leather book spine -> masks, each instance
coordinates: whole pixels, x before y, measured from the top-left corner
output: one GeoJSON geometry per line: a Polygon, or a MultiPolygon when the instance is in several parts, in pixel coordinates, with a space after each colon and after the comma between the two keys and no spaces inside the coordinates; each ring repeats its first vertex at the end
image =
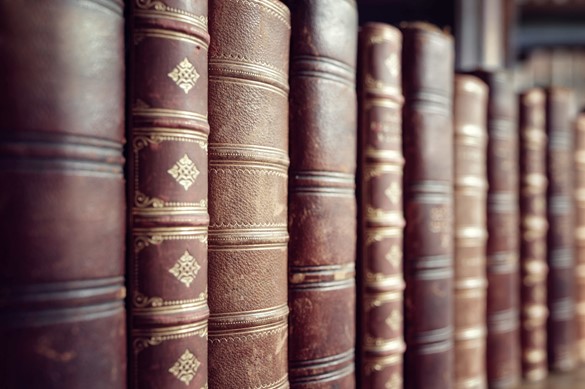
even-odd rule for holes
{"type": "Polygon", "coordinates": [[[355,181],[357,158],[357,116],[356,75],[358,22],[356,2],[352,0],[290,0],[292,20],[290,126],[291,160],[289,191],[289,228],[291,239],[289,250],[289,305],[291,309],[289,336],[289,371],[292,388],[350,388],[355,386],[354,348],[356,339],[355,265],[357,232],[355,181]]]}
{"type": "Polygon", "coordinates": [[[403,292],[402,253],[404,221],[402,203],[402,172],[404,161],[402,154],[402,135],[401,120],[403,99],[402,95],[400,65],[402,37],[400,31],[394,27],[380,23],[369,23],[361,27],[359,36],[358,73],[359,120],[358,143],[358,266],[358,339],[359,387],[364,388],[400,387],[402,382],[403,354],[405,347],[403,337],[403,292]]]}
{"type": "Polygon", "coordinates": [[[577,355],[580,363],[585,364],[585,113],[581,112],[577,117],[575,125],[575,164],[574,177],[575,209],[575,272],[576,276],[575,285],[576,333],[577,355]]]}
{"type": "Polygon", "coordinates": [[[546,91],[546,130],[548,138],[547,149],[547,175],[548,179],[547,200],[547,215],[549,226],[547,237],[547,261],[549,268],[547,283],[547,302],[549,313],[547,325],[548,337],[548,360],[549,368],[560,371],[572,370],[576,366],[575,343],[575,313],[574,250],[572,173],[573,137],[571,123],[572,91],[562,88],[551,88],[546,91]]]}
{"type": "Polygon", "coordinates": [[[494,388],[514,388],[519,382],[521,372],[520,365],[519,310],[519,271],[518,267],[519,247],[518,159],[517,108],[517,100],[509,73],[502,71],[480,71],[475,73],[487,84],[489,89],[487,119],[488,139],[487,160],[488,191],[486,212],[488,237],[486,251],[486,275],[488,280],[486,317],[487,327],[487,340],[486,361],[488,385],[494,388]]]}
{"type": "Polygon", "coordinates": [[[548,373],[546,347],[546,322],[548,315],[546,295],[546,287],[548,268],[546,260],[546,244],[548,224],[546,212],[546,191],[547,187],[546,166],[546,148],[547,138],[545,130],[545,97],[542,89],[534,88],[523,92],[519,97],[519,167],[520,243],[521,317],[521,347],[522,375],[528,381],[538,381],[544,379],[548,373]]]}
{"type": "Polygon", "coordinates": [[[209,40],[207,29],[207,0],[172,0],[152,1],[136,0],[131,2],[129,17],[130,30],[129,95],[130,106],[128,168],[129,259],[128,263],[130,331],[130,380],[132,388],[207,388],[207,323],[209,312],[207,305],[207,229],[209,221],[207,210],[207,143],[209,131],[207,116],[207,55],[209,40]]]}
{"type": "Polygon", "coordinates": [[[290,11],[281,2],[274,0],[210,0],[209,5],[209,29],[212,39],[209,51],[209,120],[211,129],[209,141],[209,308],[209,386],[215,388],[288,388],[287,359],[288,308],[287,297],[287,184],[289,160],[288,151],[288,82],[290,27],[290,11]]]}
{"type": "Polygon", "coordinates": [[[479,389],[487,387],[485,365],[486,335],[486,260],[485,251],[487,235],[486,224],[487,175],[486,170],[487,135],[487,86],[479,79],[470,75],[459,74],[455,76],[453,109],[454,131],[454,363],[454,388],[463,389],[479,389]]]}
{"type": "Polygon", "coordinates": [[[0,338],[0,384],[1,388],[126,389],[126,316],[124,307],[125,193],[123,173],[124,113],[124,2],[115,0],[28,2],[1,0],[0,5],[0,169],[0,240],[0,338]]]}
{"type": "Polygon", "coordinates": [[[403,150],[405,161],[403,188],[404,192],[404,212],[406,227],[404,232],[405,322],[405,337],[406,345],[404,377],[406,388],[425,388],[448,389],[453,387],[453,190],[453,124],[452,109],[454,74],[453,67],[454,45],[452,37],[431,25],[416,22],[403,25],[402,80],[404,97],[403,118],[403,150]]]}

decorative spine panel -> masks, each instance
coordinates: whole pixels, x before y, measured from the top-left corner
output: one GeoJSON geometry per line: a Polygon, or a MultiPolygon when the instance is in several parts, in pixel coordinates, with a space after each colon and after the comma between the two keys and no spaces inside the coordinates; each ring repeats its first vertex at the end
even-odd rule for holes
{"type": "Polygon", "coordinates": [[[546,166],[546,149],[547,139],[545,129],[545,93],[539,89],[532,89],[525,92],[519,97],[520,173],[519,189],[521,218],[520,225],[521,333],[522,359],[522,374],[527,381],[538,381],[544,379],[548,373],[547,363],[546,322],[548,316],[546,283],[548,270],[546,259],[546,240],[548,225],[546,210],[546,191],[547,187],[546,166]]]}
{"type": "Polygon", "coordinates": [[[287,301],[287,185],[289,158],[288,153],[288,82],[290,27],[290,12],[281,2],[274,0],[210,0],[210,31],[212,38],[209,57],[210,141],[209,151],[210,217],[209,253],[209,303],[211,312],[209,326],[209,386],[215,388],[288,388],[287,359],[288,306],[287,301]]]}
{"type": "Polygon", "coordinates": [[[358,192],[359,196],[358,247],[359,274],[358,307],[358,355],[360,388],[402,387],[403,353],[405,349],[403,338],[403,308],[402,239],[404,223],[402,203],[402,172],[404,161],[402,154],[402,98],[400,65],[402,36],[399,30],[391,26],[379,23],[369,23],[361,28],[359,44],[359,70],[358,89],[359,101],[358,192]]]}
{"type": "Polygon", "coordinates": [[[131,246],[128,251],[129,258],[130,356],[131,388],[207,388],[207,331],[209,311],[207,304],[207,242],[208,218],[207,146],[209,130],[207,115],[208,78],[207,61],[209,37],[207,30],[207,0],[132,0],[130,12],[130,60],[128,72],[130,80],[130,108],[128,177],[129,229],[131,246]]]}

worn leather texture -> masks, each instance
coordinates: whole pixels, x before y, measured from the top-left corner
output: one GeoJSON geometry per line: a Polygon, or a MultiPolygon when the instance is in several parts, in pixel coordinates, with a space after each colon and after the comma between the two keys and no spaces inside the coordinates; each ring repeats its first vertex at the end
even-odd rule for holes
{"type": "Polygon", "coordinates": [[[403,355],[405,348],[403,337],[403,293],[402,254],[404,221],[402,202],[402,172],[404,161],[402,154],[402,121],[401,61],[402,35],[397,28],[381,23],[369,23],[361,27],[359,35],[358,68],[359,127],[358,138],[358,232],[358,339],[358,380],[360,388],[372,388],[395,387],[402,383],[403,355]]]}
{"type": "Polygon", "coordinates": [[[549,226],[547,237],[547,261],[549,268],[547,283],[547,299],[549,314],[547,325],[548,335],[548,358],[549,368],[561,371],[571,370],[576,366],[575,341],[575,312],[574,235],[573,230],[574,216],[572,172],[573,134],[571,111],[573,94],[569,89],[551,88],[546,91],[546,130],[548,138],[547,149],[547,175],[549,184],[547,190],[547,214],[549,226]]]}
{"type": "Polygon", "coordinates": [[[510,75],[504,71],[479,71],[475,73],[488,85],[489,91],[487,116],[488,124],[487,174],[488,178],[487,217],[488,236],[486,254],[488,287],[487,292],[487,369],[488,385],[493,388],[511,388],[518,384],[521,372],[520,365],[519,312],[519,271],[518,267],[519,245],[518,160],[517,101],[510,75]]]}
{"type": "Polygon", "coordinates": [[[209,221],[207,210],[207,142],[209,131],[207,116],[207,55],[209,40],[207,29],[207,0],[174,0],[152,1],[136,0],[131,2],[129,22],[130,26],[129,101],[131,106],[129,127],[128,188],[129,231],[131,246],[128,251],[130,335],[130,379],[132,388],[201,388],[207,386],[207,321],[209,314],[207,303],[207,228],[209,221]]]}
{"type": "Polygon", "coordinates": [[[287,7],[275,0],[210,0],[209,5],[209,30],[212,37],[209,54],[209,120],[211,128],[209,143],[209,304],[211,314],[209,324],[209,388],[288,388],[287,361],[288,306],[287,301],[287,183],[289,159],[288,154],[288,83],[290,24],[290,13],[287,7]]]}
{"type": "Polygon", "coordinates": [[[454,230],[454,322],[454,388],[463,389],[481,389],[487,387],[485,366],[486,332],[486,259],[485,250],[487,237],[486,218],[487,180],[486,164],[487,142],[487,86],[479,78],[458,73],[455,77],[454,94],[454,230]]]}
{"type": "Polygon", "coordinates": [[[416,22],[403,25],[402,82],[405,101],[403,111],[403,150],[405,161],[403,189],[406,226],[404,233],[405,321],[405,337],[406,345],[404,377],[405,388],[423,388],[448,389],[453,387],[453,188],[453,124],[452,119],[454,43],[452,37],[434,26],[424,23],[416,22]]]}
{"type": "Polygon", "coordinates": [[[585,113],[582,112],[577,115],[575,126],[575,137],[574,146],[575,150],[574,171],[575,213],[575,263],[576,285],[575,283],[576,331],[577,355],[579,362],[585,363],[585,113]]]}
{"type": "Polygon", "coordinates": [[[289,0],[292,18],[290,126],[291,158],[288,225],[291,236],[289,251],[289,305],[291,310],[289,334],[289,371],[292,388],[351,388],[355,387],[354,358],[356,309],[355,304],[356,209],[355,186],[357,135],[357,99],[355,89],[357,53],[357,6],[354,0],[289,0]]]}
{"type": "Polygon", "coordinates": [[[75,2],[57,0],[48,2],[4,1],[0,2],[0,158],[0,232],[2,244],[0,250],[0,387],[5,388],[88,388],[126,388],[126,325],[124,303],[124,266],[125,204],[122,147],[124,140],[124,33],[123,2],[111,0],[75,2]]]}
{"type": "Polygon", "coordinates": [[[522,375],[528,381],[540,381],[548,375],[546,351],[546,322],[548,315],[546,286],[548,269],[546,258],[546,244],[548,224],[546,212],[547,190],[546,163],[546,150],[547,138],[545,130],[545,95],[541,89],[533,88],[519,95],[519,166],[520,232],[521,328],[522,375]]]}

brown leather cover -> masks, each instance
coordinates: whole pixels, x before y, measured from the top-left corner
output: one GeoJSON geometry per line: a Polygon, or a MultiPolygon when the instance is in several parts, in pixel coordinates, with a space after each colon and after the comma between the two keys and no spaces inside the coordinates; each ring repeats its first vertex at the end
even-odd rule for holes
{"type": "Polygon", "coordinates": [[[359,208],[358,267],[358,366],[359,388],[399,387],[402,382],[403,354],[405,348],[403,338],[403,308],[402,239],[404,223],[402,203],[402,172],[404,161],[402,154],[401,108],[403,103],[400,68],[402,36],[398,29],[382,23],[368,23],[362,27],[359,36],[359,51],[358,94],[359,98],[358,197],[359,208]]]}
{"type": "Polygon", "coordinates": [[[160,1],[136,0],[131,2],[130,19],[131,36],[130,43],[131,56],[129,65],[131,114],[129,130],[128,185],[129,232],[132,246],[128,249],[129,263],[128,267],[130,322],[130,379],[132,388],[202,388],[207,386],[207,245],[207,140],[209,129],[207,118],[207,52],[209,41],[207,30],[207,0],[166,0],[160,1]]]}
{"type": "Polygon", "coordinates": [[[487,387],[485,366],[486,332],[486,260],[485,251],[487,235],[486,218],[487,178],[486,172],[487,122],[487,85],[477,78],[469,75],[457,74],[455,78],[454,93],[454,251],[454,321],[454,388],[467,389],[478,389],[487,387]]]}
{"type": "Polygon", "coordinates": [[[406,388],[423,388],[446,389],[452,388],[453,368],[453,127],[452,118],[453,72],[453,38],[432,25],[421,23],[410,23],[403,26],[402,82],[405,101],[403,111],[403,146],[405,162],[404,177],[404,210],[406,225],[404,234],[405,318],[405,335],[406,345],[404,378],[406,388]]]}
{"type": "Polygon", "coordinates": [[[287,246],[288,108],[288,81],[290,26],[290,12],[283,4],[275,0],[210,0],[209,5],[210,18],[209,30],[212,37],[209,54],[209,118],[211,129],[209,141],[209,304],[211,313],[209,321],[209,386],[215,388],[288,388],[287,359],[288,306],[287,301],[287,246]]]}
{"type": "Polygon", "coordinates": [[[585,113],[581,112],[578,116],[576,121],[575,142],[575,170],[574,174],[575,196],[575,258],[576,290],[575,295],[576,299],[575,303],[576,309],[576,338],[578,358],[581,363],[585,363],[585,113]]]}
{"type": "Polygon", "coordinates": [[[519,294],[518,267],[519,243],[518,163],[517,100],[510,75],[503,70],[494,72],[480,71],[475,73],[488,85],[489,90],[487,120],[488,136],[487,163],[488,188],[487,207],[487,225],[488,235],[486,255],[488,287],[487,292],[487,348],[486,353],[488,386],[495,388],[508,388],[516,386],[520,380],[519,294]]]}
{"type": "Polygon", "coordinates": [[[528,381],[538,381],[544,379],[547,375],[546,344],[546,321],[548,314],[546,295],[546,282],[548,267],[546,260],[546,236],[548,225],[546,214],[546,190],[547,186],[546,169],[546,147],[547,139],[545,129],[545,97],[542,89],[534,88],[523,93],[519,98],[519,163],[520,233],[521,324],[522,368],[523,377],[528,381]]]}
{"type": "Polygon", "coordinates": [[[548,361],[550,369],[564,371],[572,369],[576,364],[575,344],[576,336],[575,332],[574,263],[574,253],[572,172],[573,138],[570,113],[572,106],[572,91],[562,88],[551,88],[546,91],[546,129],[548,137],[547,150],[547,175],[549,183],[547,193],[547,214],[549,226],[547,237],[547,260],[549,268],[547,284],[547,299],[549,314],[547,326],[548,332],[548,361]]]}
{"type": "Polygon", "coordinates": [[[5,388],[88,388],[126,388],[126,327],[124,304],[124,264],[125,204],[122,149],[124,138],[124,31],[123,2],[114,0],[29,2],[2,0],[0,4],[0,190],[0,371],[0,387],[5,388]]]}
{"type": "Polygon", "coordinates": [[[289,303],[291,310],[289,337],[289,370],[292,388],[354,388],[355,300],[356,212],[355,183],[357,136],[357,99],[355,89],[355,72],[357,57],[357,6],[353,0],[290,0],[292,18],[290,119],[291,163],[289,193],[289,229],[291,236],[289,251],[289,303]]]}

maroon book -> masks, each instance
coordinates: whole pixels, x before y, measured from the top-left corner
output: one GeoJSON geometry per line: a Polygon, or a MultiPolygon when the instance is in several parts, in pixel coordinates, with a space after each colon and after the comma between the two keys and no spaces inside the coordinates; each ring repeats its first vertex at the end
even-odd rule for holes
{"type": "Polygon", "coordinates": [[[403,150],[405,161],[403,188],[404,192],[404,212],[406,227],[404,232],[405,322],[405,337],[406,345],[404,379],[406,388],[425,388],[448,389],[453,387],[453,179],[453,130],[452,115],[453,83],[453,40],[451,36],[429,24],[417,22],[402,26],[403,40],[402,63],[402,84],[404,96],[403,119],[403,150]]]}
{"type": "Polygon", "coordinates": [[[399,387],[403,380],[403,354],[405,347],[403,339],[403,308],[402,239],[404,223],[402,203],[402,171],[403,165],[401,116],[403,103],[400,67],[402,36],[397,28],[381,23],[369,23],[361,27],[359,45],[358,95],[359,99],[358,194],[358,301],[358,381],[361,388],[399,387]]]}
{"type": "Polygon", "coordinates": [[[209,220],[207,212],[207,140],[209,129],[207,118],[207,52],[209,41],[207,30],[207,0],[166,0],[154,2],[133,1],[129,15],[130,28],[129,97],[131,108],[129,121],[128,186],[129,233],[132,246],[128,249],[130,336],[130,379],[132,388],[200,388],[207,386],[207,321],[209,313],[207,305],[207,228],[209,220]]]}
{"type": "Polygon", "coordinates": [[[122,148],[124,141],[124,13],[122,1],[70,1],[57,0],[40,2],[0,1],[0,174],[0,234],[1,238],[0,253],[0,384],[1,388],[126,389],[126,325],[124,303],[125,202],[122,148]]]}
{"type": "Polygon", "coordinates": [[[488,237],[486,249],[486,273],[488,282],[487,295],[487,370],[488,386],[495,388],[513,388],[519,383],[521,371],[520,365],[519,312],[519,237],[518,164],[517,98],[514,92],[510,75],[504,71],[479,71],[474,73],[488,85],[489,91],[487,117],[488,140],[487,159],[488,192],[487,199],[487,223],[488,237]]]}

